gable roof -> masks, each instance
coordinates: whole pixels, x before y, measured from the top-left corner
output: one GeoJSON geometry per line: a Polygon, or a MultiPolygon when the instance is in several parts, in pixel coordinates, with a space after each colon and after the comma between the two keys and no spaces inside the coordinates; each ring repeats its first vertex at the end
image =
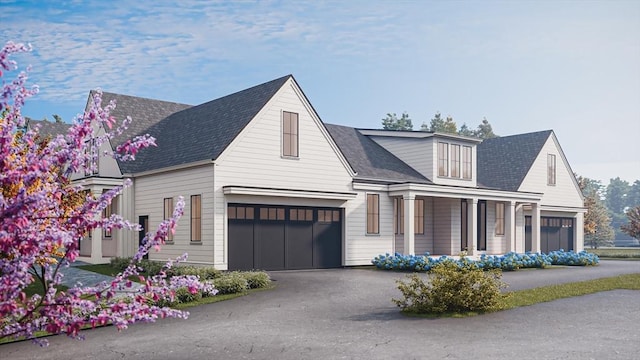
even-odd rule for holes
{"type": "Polygon", "coordinates": [[[345,126],[329,124],[325,124],[325,126],[347,160],[352,168],[357,172],[356,178],[372,180],[379,180],[383,182],[409,182],[426,183],[431,184],[432,182],[417,171],[365,135],[361,134],[358,129],[345,126]]]}
{"type": "Polygon", "coordinates": [[[66,123],[51,122],[47,120],[36,120],[28,118],[25,118],[28,127],[40,126],[39,134],[43,136],[50,136],[54,137],[58,135],[65,135],[72,124],[66,123]]]}
{"type": "Polygon", "coordinates": [[[288,75],[217,99],[195,106],[162,102],[113,94],[103,95],[103,100],[113,96],[117,101],[117,117],[132,116],[133,120],[130,129],[111,144],[115,147],[129,138],[147,133],[156,138],[157,147],[147,148],[137,154],[135,161],[119,162],[122,173],[135,173],[206,160],[215,160],[267,103],[292,75],[288,75]]]}
{"type": "Polygon", "coordinates": [[[477,146],[477,173],[478,183],[486,187],[510,191],[517,191],[541,150],[544,145],[553,132],[552,130],[551,130],[487,139],[477,146]]]}

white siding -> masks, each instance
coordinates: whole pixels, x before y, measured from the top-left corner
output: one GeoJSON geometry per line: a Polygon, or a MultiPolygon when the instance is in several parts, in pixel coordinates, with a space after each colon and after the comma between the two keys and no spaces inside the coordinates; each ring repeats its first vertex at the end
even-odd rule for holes
{"type": "Polygon", "coordinates": [[[434,174],[433,172],[434,166],[433,141],[429,138],[424,139],[390,137],[370,136],[370,138],[400,159],[431,180],[434,174]]]}
{"type": "Polygon", "coordinates": [[[188,262],[213,264],[213,245],[213,202],[213,165],[202,166],[135,178],[135,222],[139,216],[149,215],[149,227],[148,231],[155,232],[159,224],[164,218],[164,198],[172,197],[176,205],[178,196],[183,196],[185,200],[185,208],[184,215],[180,220],[174,238],[174,244],[165,244],[159,253],[152,249],[149,254],[149,258],[153,260],[165,260],[179,256],[185,253],[189,254],[188,262]],[[192,244],[191,239],[190,219],[191,215],[190,206],[190,195],[202,195],[202,244],[192,244]]]}
{"type": "MultiPolygon", "coordinates": [[[[225,268],[227,263],[226,248],[226,203],[243,199],[235,197],[224,197],[223,186],[235,186],[337,192],[352,192],[352,177],[339,155],[331,145],[332,141],[306,101],[290,79],[274,96],[250,124],[246,127],[217,160],[215,168],[216,175],[214,187],[215,195],[215,234],[214,261],[218,267],[225,268]],[[294,112],[299,114],[299,158],[283,158],[282,153],[282,111],[294,112]]],[[[370,264],[369,249],[356,240],[356,244],[347,243],[344,261],[353,263],[367,257],[370,264]]],[[[292,198],[268,198],[255,196],[253,199],[244,197],[245,202],[257,203],[300,204],[300,200],[292,198]]],[[[302,202],[308,206],[326,206],[322,200],[310,199],[302,202]]],[[[341,206],[342,202],[328,202],[333,206],[341,206]]],[[[351,208],[346,207],[347,219],[351,208]]],[[[352,241],[347,235],[346,241],[352,241]]]]}
{"type": "Polygon", "coordinates": [[[527,175],[525,177],[518,191],[544,193],[541,202],[541,206],[555,206],[572,207],[581,208],[583,204],[580,191],[573,180],[573,176],[568,165],[564,160],[564,157],[558,145],[554,135],[551,135],[538,155],[527,175]],[[556,185],[547,185],[547,154],[554,154],[556,157],[556,185]]]}
{"type": "MultiPolygon", "coordinates": [[[[370,265],[373,258],[378,255],[393,252],[393,243],[394,239],[393,228],[393,200],[383,192],[368,192],[379,194],[380,204],[379,234],[366,234],[366,217],[366,192],[358,192],[356,199],[347,202],[345,211],[346,215],[345,238],[345,265],[370,265]]],[[[399,252],[403,252],[401,248],[399,252]]]]}
{"type": "Polygon", "coordinates": [[[461,231],[460,214],[461,208],[459,199],[451,198],[433,198],[433,250],[432,255],[455,255],[459,253],[461,237],[461,231]]]}

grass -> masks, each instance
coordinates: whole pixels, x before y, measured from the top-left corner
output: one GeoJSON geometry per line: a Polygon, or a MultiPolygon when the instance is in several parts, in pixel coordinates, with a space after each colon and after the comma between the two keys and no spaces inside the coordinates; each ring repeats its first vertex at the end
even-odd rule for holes
{"type": "Polygon", "coordinates": [[[116,276],[120,271],[109,264],[91,264],[89,265],[85,265],[77,266],[77,268],[97,273],[109,276],[116,276]]]}
{"type": "MultiPolygon", "coordinates": [[[[511,309],[524,306],[528,306],[544,302],[548,302],[565,298],[581,296],[605,291],[618,290],[640,290],[640,273],[629,274],[578,282],[547,286],[530,289],[508,292],[503,310],[511,309]]],[[[483,313],[476,312],[456,313],[434,314],[419,314],[403,312],[405,314],[412,317],[435,318],[443,318],[450,317],[459,318],[479,315],[483,313]]]]}
{"type": "Polygon", "coordinates": [[[605,259],[640,259],[640,247],[635,248],[609,248],[589,249],[585,249],[587,252],[595,254],[599,257],[605,259]]]}

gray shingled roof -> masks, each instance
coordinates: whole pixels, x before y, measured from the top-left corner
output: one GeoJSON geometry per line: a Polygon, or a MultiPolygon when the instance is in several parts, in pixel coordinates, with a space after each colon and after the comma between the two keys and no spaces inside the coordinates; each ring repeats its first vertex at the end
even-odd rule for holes
{"type": "Polygon", "coordinates": [[[45,120],[37,120],[26,118],[28,126],[32,128],[37,125],[41,126],[40,127],[39,134],[43,136],[50,136],[54,137],[58,135],[62,135],[66,134],[71,124],[66,123],[62,123],[52,122],[45,120]]]}
{"type": "Polygon", "coordinates": [[[486,187],[510,191],[517,191],[536,158],[549,137],[554,132],[551,130],[500,137],[485,140],[477,146],[477,175],[479,184],[486,187]]]}
{"type": "MultiPolygon", "coordinates": [[[[115,100],[116,104],[116,108],[110,113],[120,122],[128,116],[132,117],[132,122],[124,133],[111,140],[111,143],[114,148],[137,135],[142,135],[148,133],[150,128],[168,116],[179,111],[186,109],[193,105],[190,105],[158,100],[131,96],[107,92],[103,92],[102,99],[102,107],[106,106],[111,100],[115,100]]],[[[95,91],[90,91],[90,100],[93,95],[95,91]]]]}
{"type": "Polygon", "coordinates": [[[353,169],[357,172],[357,178],[377,179],[381,181],[429,183],[433,183],[431,181],[378,144],[366,136],[361,134],[357,129],[345,126],[329,124],[325,124],[327,129],[353,169]]]}
{"type": "Polygon", "coordinates": [[[135,161],[119,162],[122,173],[134,173],[206,160],[215,160],[276,93],[292,75],[288,75],[277,79],[195,106],[104,93],[103,101],[115,98],[118,103],[113,115],[120,119],[128,115],[133,119],[132,125],[124,135],[112,142],[114,147],[133,136],[147,133],[156,138],[157,147],[147,148],[137,154],[135,161]]]}

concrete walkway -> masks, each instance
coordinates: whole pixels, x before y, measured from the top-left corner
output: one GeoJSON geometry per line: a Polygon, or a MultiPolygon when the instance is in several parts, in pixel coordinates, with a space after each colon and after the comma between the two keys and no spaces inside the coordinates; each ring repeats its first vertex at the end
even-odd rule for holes
{"type": "MultiPolygon", "coordinates": [[[[400,296],[394,282],[404,274],[363,269],[336,269],[330,270],[273,272],[272,276],[278,286],[274,290],[258,292],[232,300],[192,308],[189,320],[165,319],[153,324],[139,324],[119,333],[112,326],[85,332],[87,339],[79,343],[62,336],[50,337],[50,348],[41,348],[28,342],[0,345],[0,359],[11,359],[293,359],[505,359],[524,358],[547,359],[635,359],[640,351],[640,291],[613,291],[566,299],[469,318],[424,319],[403,316],[389,299],[400,296]]],[[[604,277],[628,273],[640,273],[640,261],[603,261],[600,266],[584,268],[561,268],[505,273],[504,279],[515,289],[604,277]]]]}

